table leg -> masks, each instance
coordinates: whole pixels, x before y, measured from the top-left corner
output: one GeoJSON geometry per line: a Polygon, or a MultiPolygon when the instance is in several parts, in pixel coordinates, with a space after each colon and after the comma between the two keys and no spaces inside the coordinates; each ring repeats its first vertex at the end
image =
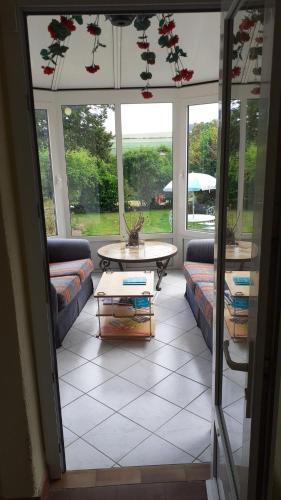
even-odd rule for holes
{"type": "Polygon", "coordinates": [[[99,265],[103,272],[104,271],[105,271],[109,269],[110,265],[110,260],[106,259],[101,259],[99,265]]]}
{"type": "Polygon", "coordinates": [[[121,261],[118,262],[118,263],[120,271],[124,271],[124,269],[123,265],[121,261]]]}
{"type": "Polygon", "coordinates": [[[166,269],[169,263],[170,259],[169,257],[167,260],[163,261],[156,261],[157,271],[158,276],[158,280],[156,286],[156,290],[158,291],[162,290],[161,289],[160,285],[163,277],[167,275],[166,269]]]}

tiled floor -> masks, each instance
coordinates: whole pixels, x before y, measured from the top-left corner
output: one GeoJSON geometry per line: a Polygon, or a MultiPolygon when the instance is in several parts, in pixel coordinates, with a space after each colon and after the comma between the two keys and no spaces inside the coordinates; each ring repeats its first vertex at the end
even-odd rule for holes
{"type": "MultiPolygon", "coordinates": [[[[91,298],[63,342],[63,347],[58,350],[58,364],[67,469],[77,469],[140,465],[172,464],[210,461],[211,377],[211,357],[184,296],[185,282],[182,271],[170,271],[162,283],[162,290],[156,298],[156,338],[150,341],[126,341],[106,342],[96,338],[97,325],[95,300],[91,298]]],[[[95,288],[100,275],[94,275],[95,288]]],[[[233,411],[238,413],[239,407],[235,406],[233,411]]]]}

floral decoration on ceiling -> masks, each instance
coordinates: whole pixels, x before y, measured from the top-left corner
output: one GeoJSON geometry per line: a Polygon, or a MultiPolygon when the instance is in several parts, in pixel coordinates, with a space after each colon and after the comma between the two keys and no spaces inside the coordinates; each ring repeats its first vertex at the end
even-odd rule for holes
{"type": "Polygon", "coordinates": [[[189,81],[193,78],[194,71],[185,67],[181,59],[187,57],[187,53],[180,47],[179,42],[179,37],[174,31],[176,27],[176,24],[173,18],[173,14],[163,14],[158,18],[159,22],[159,26],[158,31],[160,35],[158,42],[161,48],[166,48],[168,53],[166,59],[167,62],[171,64],[173,74],[172,79],[176,84],[177,86],[181,87],[185,81],[189,81]]]}
{"type": "Polygon", "coordinates": [[[142,33],[138,38],[137,47],[143,51],[141,54],[141,58],[145,63],[145,69],[140,74],[141,79],[146,82],[144,87],[141,92],[144,99],[148,99],[154,97],[150,89],[150,81],[152,77],[151,68],[152,65],[155,65],[156,56],[155,52],[151,51],[150,47],[150,43],[148,40],[147,29],[151,26],[151,22],[148,16],[137,16],[134,22],[134,26],[137,31],[141,31],[142,33]]]}
{"type": "Polygon", "coordinates": [[[50,75],[54,73],[56,68],[57,62],[59,57],[63,58],[68,50],[70,48],[62,43],[71,35],[73,31],[76,31],[76,24],[81,25],[83,24],[83,19],[81,15],[73,15],[69,16],[60,16],[60,21],[53,19],[48,26],[48,31],[52,40],[52,42],[48,47],[41,50],[40,54],[43,60],[49,63],[46,65],[42,65],[43,73],[47,75],[50,75]]]}
{"type": "MultiPolygon", "coordinates": [[[[258,80],[261,74],[261,60],[263,44],[263,15],[260,9],[248,9],[246,15],[242,19],[239,25],[237,32],[233,34],[233,43],[232,58],[233,62],[232,69],[232,79],[235,80],[236,78],[243,77],[242,70],[242,64],[244,59],[244,68],[248,59],[250,61],[255,61],[252,71],[255,80],[258,84],[258,80]],[[248,49],[245,56],[245,52],[246,44],[248,44],[248,49]]],[[[258,85],[251,90],[251,94],[258,95],[260,92],[260,86],[258,85]]]]}
{"type": "Polygon", "coordinates": [[[91,65],[87,66],[85,66],[86,71],[92,74],[96,73],[100,69],[100,65],[99,65],[95,63],[95,59],[96,53],[99,48],[100,47],[105,48],[106,46],[105,44],[101,43],[100,38],[102,31],[99,25],[99,21],[100,17],[101,16],[97,15],[94,20],[94,21],[89,23],[87,26],[87,31],[93,38],[94,36],[94,43],[92,51],[92,61],[91,65]]]}
{"type": "MultiPolygon", "coordinates": [[[[157,15],[158,21],[158,30],[159,36],[158,43],[161,48],[166,48],[167,52],[166,61],[172,66],[172,80],[177,87],[181,87],[192,79],[194,71],[184,66],[182,59],[187,57],[187,53],[179,46],[179,37],[175,32],[176,24],[171,13],[157,15]]],[[[62,43],[71,36],[72,32],[76,31],[76,25],[83,25],[83,19],[82,15],[72,15],[70,16],[60,16],[60,21],[53,19],[48,26],[48,31],[53,41],[48,47],[41,50],[40,54],[44,61],[48,61],[48,65],[42,65],[44,75],[50,75],[54,74],[59,58],[64,58],[69,47],[62,43]]],[[[140,92],[145,100],[153,97],[150,87],[150,82],[152,78],[152,70],[151,66],[154,66],[156,61],[156,54],[151,48],[151,44],[148,38],[147,30],[151,25],[150,18],[157,16],[155,15],[139,15],[135,17],[134,26],[137,32],[141,32],[136,43],[138,49],[142,50],[141,57],[145,64],[144,70],[140,74],[140,78],[146,83],[140,92]]],[[[91,52],[92,56],[91,64],[84,67],[87,72],[94,75],[101,69],[101,65],[96,63],[96,56],[97,52],[100,47],[105,48],[105,44],[101,43],[100,36],[102,31],[100,25],[100,16],[96,15],[93,20],[87,24],[87,31],[94,40],[94,44],[91,52]]]]}

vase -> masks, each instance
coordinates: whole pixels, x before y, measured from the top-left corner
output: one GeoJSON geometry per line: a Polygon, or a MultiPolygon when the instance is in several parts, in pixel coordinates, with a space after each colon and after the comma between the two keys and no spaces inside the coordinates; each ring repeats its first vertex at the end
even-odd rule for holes
{"type": "Polygon", "coordinates": [[[129,234],[128,242],[127,246],[132,247],[139,246],[139,232],[137,231],[131,231],[129,234]]]}

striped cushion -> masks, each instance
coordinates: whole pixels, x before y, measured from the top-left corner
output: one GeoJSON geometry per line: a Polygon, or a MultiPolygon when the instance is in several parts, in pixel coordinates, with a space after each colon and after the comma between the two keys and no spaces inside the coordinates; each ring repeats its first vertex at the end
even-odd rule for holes
{"type": "Polygon", "coordinates": [[[93,263],[91,259],[81,259],[79,260],[67,261],[63,262],[51,263],[49,264],[50,270],[50,277],[66,276],[71,275],[71,276],[76,275],[80,277],[81,283],[90,275],[94,268],[93,263]]]}
{"type": "Polygon", "coordinates": [[[213,315],[214,293],[214,283],[202,282],[198,282],[195,286],[195,299],[199,307],[203,313],[209,325],[212,327],[213,315]]]}
{"type": "Polygon", "coordinates": [[[59,276],[51,278],[51,282],[55,288],[57,293],[58,303],[58,309],[59,311],[65,307],[66,305],[70,303],[80,289],[81,288],[81,284],[79,276],[75,275],[68,275],[66,276],[59,276]]]}
{"type": "Polygon", "coordinates": [[[190,288],[194,291],[195,287],[198,282],[203,283],[214,283],[214,264],[188,261],[184,263],[184,274],[187,282],[190,288]]]}

